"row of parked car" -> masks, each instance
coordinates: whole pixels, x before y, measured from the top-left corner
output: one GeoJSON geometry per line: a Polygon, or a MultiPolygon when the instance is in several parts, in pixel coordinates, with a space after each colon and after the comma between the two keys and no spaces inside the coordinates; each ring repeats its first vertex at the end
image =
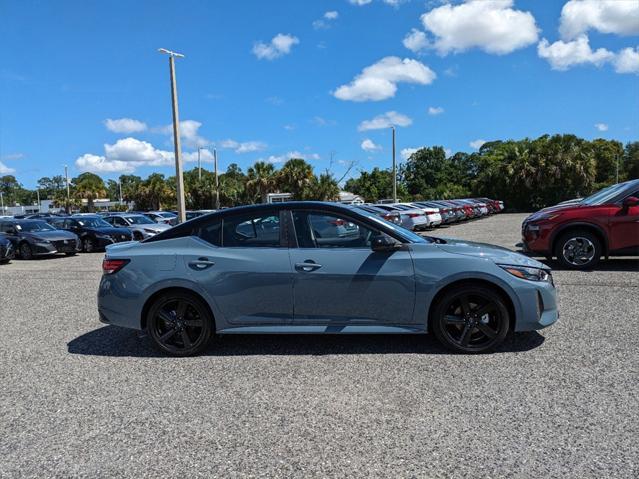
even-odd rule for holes
{"type": "Polygon", "coordinates": [[[420,231],[481,217],[500,212],[504,209],[503,201],[481,198],[471,198],[467,199],[439,200],[434,201],[394,203],[365,204],[358,206],[371,213],[377,214],[385,219],[412,231],[420,231]]]}

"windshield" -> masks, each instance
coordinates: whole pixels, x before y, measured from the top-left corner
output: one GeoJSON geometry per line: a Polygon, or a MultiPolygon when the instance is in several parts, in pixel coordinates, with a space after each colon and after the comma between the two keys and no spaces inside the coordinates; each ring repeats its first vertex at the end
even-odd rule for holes
{"type": "Polygon", "coordinates": [[[85,217],[77,220],[80,225],[84,227],[95,228],[99,228],[110,227],[112,226],[100,218],[95,217],[85,217]]]}
{"type": "Polygon", "coordinates": [[[130,224],[155,224],[155,222],[145,216],[140,215],[138,216],[132,216],[124,217],[125,220],[130,224]]]}
{"type": "Polygon", "coordinates": [[[31,232],[54,231],[55,229],[47,223],[43,221],[32,221],[28,222],[20,223],[16,224],[16,230],[21,231],[31,232]]]}
{"type": "Polygon", "coordinates": [[[361,215],[366,217],[376,223],[381,224],[395,232],[411,243],[426,243],[431,241],[430,239],[426,239],[406,229],[400,227],[390,222],[385,220],[376,214],[372,213],[360,208],[356,207],[354,209],[361,215]]]}
{"type": "Polygon", "coordinates": [[[580,201],[580,204],[593,205],[598,205],[605,204],[618,194],[627,186],[625,183],[621,183],[607,187],[580,201]]]}
{"type": "Polygon", "coordinates": [[[174,218],[177,216],[171,213],[165,212],[161,212],[163,213],[156,213],[160,216],[166,218],[174,218]]]}

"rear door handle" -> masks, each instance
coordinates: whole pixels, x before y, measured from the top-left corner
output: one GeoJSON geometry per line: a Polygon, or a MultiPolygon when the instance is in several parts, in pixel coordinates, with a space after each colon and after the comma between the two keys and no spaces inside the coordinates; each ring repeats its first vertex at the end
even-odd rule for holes
{"type": "Polygon", "coordinates": [[[208,268],[216,264],[212,261],[211,261],[204,257],[201,257],[196,260],[189,262],[189,267],[190,267],[195,270],[203,270],[208,268]]]}
{"type": "Polygon", "coordinates": [[[296,263],[295,266],[296,270],[300,271],[309,272],[316,270],[322,267],[322,265],[311,261],[306,261],[308,262],[296,263]]]}

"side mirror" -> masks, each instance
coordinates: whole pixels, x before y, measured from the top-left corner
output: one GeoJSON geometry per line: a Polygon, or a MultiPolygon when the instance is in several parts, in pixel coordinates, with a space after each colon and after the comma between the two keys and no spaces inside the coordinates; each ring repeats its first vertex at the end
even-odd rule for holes
{"type": "Polygon", "coordinates": [[[374,236],[371,241],[371,249],[376,252],[388,252],[396,250],[402,245],[389,236],[383,234],[374,236]]]}
{"type": "Polygon", "coordinates": [[[631,196],[624,199],[622,204],[624,208],[627,208],[639,205],[639,198],[632,196],[631,196]]]}

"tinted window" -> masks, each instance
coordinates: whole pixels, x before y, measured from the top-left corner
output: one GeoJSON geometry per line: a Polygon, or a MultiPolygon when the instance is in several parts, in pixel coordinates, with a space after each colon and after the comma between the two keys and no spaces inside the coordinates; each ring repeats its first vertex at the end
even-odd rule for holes
{"type": "Polygon", "coordinates": [[[199,236],[203,240],[213,245],[217,246],[221,246],[221,220],[216,220],[216,221],[203,225],[200,229],[197,236],[199,236]]]}
{"type": "Polygon", "coordinates": [[[223,246],[228,247],[280,247],[280,225],[278,213],[273,212],[256,215],[248,215],[232,216],[224,219],[223,224],[223,246]]]}
{"type": "Polygon", "coordinates": [[[370,248],[372,237],[380,233],[360,224],[353,222],[349,219],[335,214],[294,211],[293,216],[299,246],[305,248],[311,247],[330,248],[340,247],[345,248],[370,248]]]}

